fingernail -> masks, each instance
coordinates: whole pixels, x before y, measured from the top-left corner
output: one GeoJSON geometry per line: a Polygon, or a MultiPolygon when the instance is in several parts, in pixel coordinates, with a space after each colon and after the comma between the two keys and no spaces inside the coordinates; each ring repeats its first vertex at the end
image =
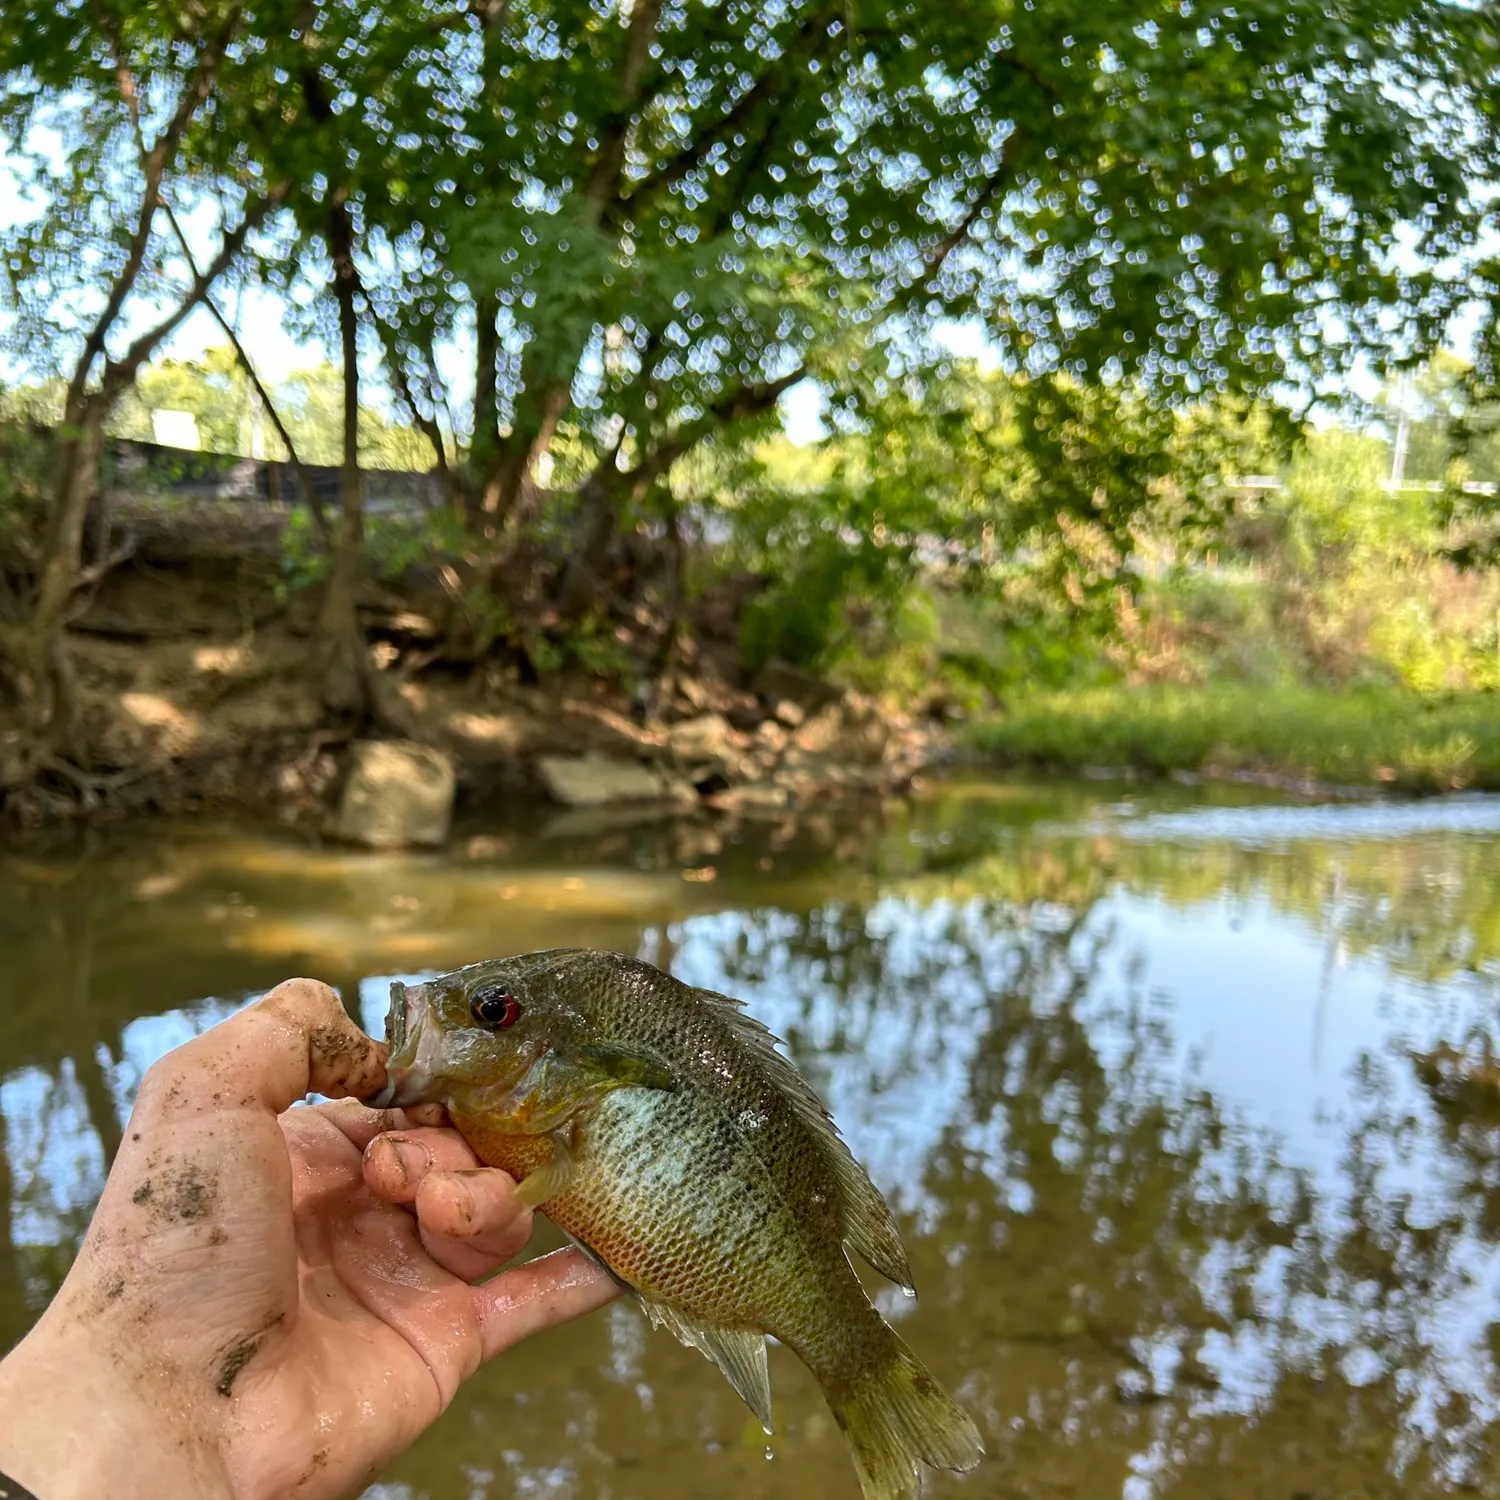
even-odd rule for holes
{"type": "Polygon", "coordinates": [[[432,1159],[426,1147],[417,1142],[393,1136],[378,1137],[394,1155],[398,1164],[401,1184],[406,1185],[418,1180],[431,1169],[432,1159]]]}
{"type": "Polygon", "coordinates": [[[449,1197],[449,1208],[453,1216],[453,1226],[447,1234],[460,1237],[474,1233],[474,1195],[465,1182],[459,1182],[459,1172],[446,1172],[441,1179],[449,1197]]]}
{"type": "Polygon", "coordinates": [[[457,1179],[456,1172],[451,1186],[452,1192],[452,1202],[465,1232],[474,1227],[475,1211],[473,1195],[468,1185],[457,1179]]]}

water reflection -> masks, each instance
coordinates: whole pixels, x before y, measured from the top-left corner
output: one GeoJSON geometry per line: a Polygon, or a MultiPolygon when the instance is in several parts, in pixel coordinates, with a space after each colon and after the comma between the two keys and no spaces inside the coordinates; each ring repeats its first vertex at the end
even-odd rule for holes
{"type": "MultiPolygon", "coordinates": [[[[157,1055],[296,968],[328,976],[378,1026],[389,977],[555,942],[586,942],[638,952],[693,982],[734,993],[784,1037],[901,1216],[922,1300],[880,1297],[919,1351],[982,1420],[993,1459],[973,1476],[934,1481],[935,1496],[1380,1495],[1493,1491],[1500,1277],[1500,1066],[1494,1041],[1500,953],[1495,798],[1394,809],[1273,807],[1251,792],[1162,792],[1124,802],[1106,786],[954,788],[913,809],[779,825],[478,830],[452,857],[363,859],[220,829],[129,835],[82,853],[0,855],[4,1152],[0,1157],[0,1332],[12,1337],[47,1299],[73,1252],[141,1071],[157,1055]],[[681,878],[712,861],[714,881],[681,878]]],[[[382,1500],[856,1494],[841,1442],[802,1367],[772,1350],[780,1429],[772,1444],[700,1360],[621,1308],[518,1349],[466,1390],[450,1417],[371,1491],[382,1500]]]]}

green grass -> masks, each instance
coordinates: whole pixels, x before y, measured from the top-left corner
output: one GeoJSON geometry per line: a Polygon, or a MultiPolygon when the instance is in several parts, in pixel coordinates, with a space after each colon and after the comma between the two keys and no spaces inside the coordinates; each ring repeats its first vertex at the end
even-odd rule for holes
{"type": "Polygon", "coordinates": [[[1084,767],[1132,768],[1149,773],[1262,771],[1342,785],[1387,785],[1411,791],[1446,791],[1467,787],[1500,788],[1500,695],[1470,694],[1431,698],[1401,688],[1331,689],[1226,685],[1198,687],[1110,687],[1036,695],[1015,701],[1009,711],[978,722],[967,731],[968,746],[993,761],[1074,770],[1084,767]]]}

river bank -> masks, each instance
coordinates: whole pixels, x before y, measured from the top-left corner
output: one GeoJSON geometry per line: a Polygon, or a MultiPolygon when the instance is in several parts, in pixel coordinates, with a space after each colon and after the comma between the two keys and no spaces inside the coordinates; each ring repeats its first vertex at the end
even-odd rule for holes
{"type": "Polygon", "coordinates": [[[1258,776],[1290,784],[1427,793],[1500,787],[1500,698],[1483,692],[1430,697],[1397,687],[1320,689],[1297,686],[1226,685],[1114,686],[1030,696],[966,725],[960,739],[966,755],[985,763],[1063,771],[1126,769],[1149,775],[1258,776]]]}
{"type": "MultiPolygon", "coordinates": [[[[1500,786],[1500,697],[1476,691],[1431,697],[1398,687],[1112,685],[959,703],[940,669],[905,692],[862,692],[777,663],[753,672],[743,666],[740,631],[745,582],[729,579],[703,591],[672,630],[645,605],[616,619],[567,661],[544,664],[542,649],[464,647],[443,590],[415,569],[399,583],[369,581],[359,603],[368,649],[369,708],[358,718],[331,716],[318,693],[318,589],[295,585],[278,553],[248,546],[241,526],[220,537],[198,512],[191,531],[159,527],[148,550],[104,578],[67,635],[78,702],[78,754],[4,805],[8,819],[35,827],[72,819],[245,812],[317,832],[335,833],[361,744],[402,742],[441,762],[460,808],[512,801],[579,810],[630,805],[639,813],[778,818],[836,797],[901,793],[917,774],[960,760],[987,767],[1258,779],[1299,789],[1341,788],[1421,794],[1500,786]]],[[[867,686],[901,674],[865,671],[867,686]]]]}
{"type": "Polygon", "coordinates": [[[539,675],[512,654],[457,661],[443,650],[442,631],[406,598],[371,599],[362,614],[369,637],[368,708],[360,717],[330,715],[318,691],[317,625],[305,595],[279,601],[269,588],[191,576],[169,591],[157,580],[137,598],[117,584],[70,633],[68,645],[77,701],[79,754],[4,801],[8,818],[30,828],[74,820],[243,812],[358,842],[441,842],[441,838],[366,839],[348,830],[349,787],[372,741],[381,745],[385,795],[439,768],[445,787],[437,823],[446,829],[450,804],[537,803],[577,810],[631,806],[639,813],[779,816],[833,797],[899,792],[933,756],[942,732],[923,716],[776,663],[751,675],[738,670],[730,644],[685,634],[655,676],[591,671],[578,664],[539,675]]]}
{"type": "Polygon", "coordinates": [[[373,714],[361,724],[329,720],[308,665],[313,635],[294,609],[257,622],[252,615],[234,636],[192,629],[193,610],[183,602],[184,631],[166,638],[83,630],[72,642],[93,769],[8,807],[13,820],[34,827],[57,821],[243,812],[333,835],[358,748],[373,739],[421,747],[451,767],[458,805],[553,804],[560,810],[780,818],[833,798],[901,793],[919,776],[955,764],[1070,774],[1099,771],[1257,781],[1304,791],[1428,794],[1500,787],[1500,699],[1484,693],[1433,698],[1396,688],[1122,685],[1030,695],[958,724],[780,666],[738,680],[718,656],[687,642],[674,669],[635,695],[602,674],[574,671],[527,683],[510,663],[423,663],[421,651],[376,637],[372,652],[373,714]]]}

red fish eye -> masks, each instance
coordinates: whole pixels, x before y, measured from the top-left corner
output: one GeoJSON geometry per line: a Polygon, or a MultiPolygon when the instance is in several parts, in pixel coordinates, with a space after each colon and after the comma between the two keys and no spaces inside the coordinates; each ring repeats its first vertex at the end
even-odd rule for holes
{"type": "Polygon", "coordinates": [[[489,1029],[503,1029],[514,1025],[520,1014],[520,1006],[513,996],[496,986],[484,986],[477,990],[471,998],[471,1014],[477,1023],[489,1029]]]}

